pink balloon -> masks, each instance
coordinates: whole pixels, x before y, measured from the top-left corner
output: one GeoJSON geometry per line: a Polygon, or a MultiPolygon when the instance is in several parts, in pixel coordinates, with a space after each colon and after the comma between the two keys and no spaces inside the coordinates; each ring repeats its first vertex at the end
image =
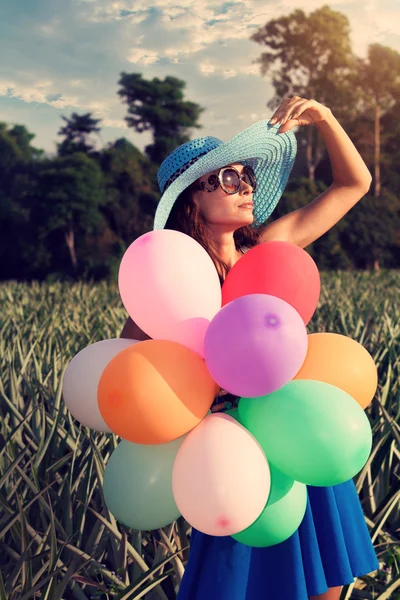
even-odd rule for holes
{"type": "Polygon", "coordinates": [[[215,414],[206,417],[187,437],[178,451],[173,468],[172,482],[174,498],[180,512],[191,525],[203,533],[216,536],[232,535],[250,526],[262,512],[267,502],[270,489],[270,470],[265,454],[253,436],[233,418],[224,414],[215,414]]]}
{"type": "Polygon", "coordinates": [[[308,344],[307,331],[302,318],[292,306],[280,298],[265,294],[252,294],[235,299],[223,307],[212,321],[207,331],[205,341],[205,358],[210,374],[219,386],[235,395],[249,397],[259,397],[273,392],[287,384],[297,373],[305,360],[308,344]]]}
{"type": "Polygon", "coordinates": [[[204,356],[204,337],[210,322],[221,306],[221,289],[217,271],[210,257],[200,244],[190,237],[180,232],[172,230],[157,230],[145,234],[133,242],[126,251],[120,264],[118,285],[122,301],[128,313],[141,329],[154,339],[163,339],[177,342],[204,356]]]}

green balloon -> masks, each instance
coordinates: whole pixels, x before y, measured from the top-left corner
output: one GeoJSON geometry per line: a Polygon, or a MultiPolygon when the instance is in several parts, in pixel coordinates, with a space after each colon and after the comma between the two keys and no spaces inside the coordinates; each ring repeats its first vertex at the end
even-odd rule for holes
{"type": "Polygon", "coordinates": [[[239,419],[238,408],[236,407],[225,411],[224,415],[225,414],[232,417],[233,418],[237,421],[239,422],[239,419]]]}
{"type": "Polygon", "coordinates": [[[307,490],[305,485],[293,480],[270,464],[271,476],[271,492],[265,508],[256,521],[246,529],[232,536],[236,540],[251,547],[267,547],[281,543],[290,537],[299,528],[304,516],[307,503],[307,490]]]}
{"type": "Polygon", "coordinates": [[[295,380],[271,394],[257,398],[242,398],[239,402],[239,420],[254,436],[263,448],[268,460],[280,470],[295,480],[312,486],[331,486],[347,481],[356,475],[366,463],[372,447],[372,433],[368,418],[359,404],[348,394],[335,386],[323,382],[311,380],[295,380]]]}
{"type": "Polygon", "coordinates": [[[183,437],[168,443],[156,445],[143,445],[133,443],[123,440],[112,454],[105,469],[103,485],[105,501],[109,509],[115,518],[129,527],[138,530],[151,530],[164,527],[181,516],[174,499],[172,488],[172,472],[175,458],[184,439],[183,437]]]}

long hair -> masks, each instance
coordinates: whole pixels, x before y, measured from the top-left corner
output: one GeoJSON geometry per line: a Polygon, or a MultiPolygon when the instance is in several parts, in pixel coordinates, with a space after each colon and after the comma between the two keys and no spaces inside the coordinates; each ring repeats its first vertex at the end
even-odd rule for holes
{"type": "MultiPolygon", "coordinates": [[[[188,235],[197,241],[209,254],[215,266],[222,284],[229,270],[229,268],[225,262],[221,260],[213,243],[207,223],[199,209],[192,199],[193,189],[193,184],[180,194],[175,203],[168,218],[165,228],[179,231],[188,235]]],[[[259,238],[259,230],[250,226],[245,226],[234,232],[234,239],[237,251],[244,247],[250,248],[258,244],[259,238]]]]}

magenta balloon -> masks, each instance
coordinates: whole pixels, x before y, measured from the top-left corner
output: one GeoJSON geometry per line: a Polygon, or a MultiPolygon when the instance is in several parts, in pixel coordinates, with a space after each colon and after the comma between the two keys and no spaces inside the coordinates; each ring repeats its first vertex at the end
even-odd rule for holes
{"type": "Polygon", "coordinates": [[[257,397],[271,393],[282,387],[292,380],[302,365],[306,357],[308,341],[306,328],[300,314],[289,304],[280,298],[264,294],[254,294],[237,298],[222,308],[211,321],[205,337],[205,361],[212,377],[223,389],[238,396],[257,397]]]}

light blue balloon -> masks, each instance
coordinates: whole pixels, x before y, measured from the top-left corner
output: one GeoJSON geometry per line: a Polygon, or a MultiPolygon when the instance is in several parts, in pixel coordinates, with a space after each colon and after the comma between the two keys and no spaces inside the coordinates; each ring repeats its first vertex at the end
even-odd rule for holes
{"type": "Polygon", "coordinates": [[[111,456],[105,469],[103,485],[105,500],[110,511],[115,518],[127,526],[137,530],[151,530],[163,527],[180,517],[180,513],[175,502],[172,489],[172,470],[176,456],[185,436],[168,443],[156,445],[145,445],[132,443],[125,440],[121,442],[111,456]]]}

